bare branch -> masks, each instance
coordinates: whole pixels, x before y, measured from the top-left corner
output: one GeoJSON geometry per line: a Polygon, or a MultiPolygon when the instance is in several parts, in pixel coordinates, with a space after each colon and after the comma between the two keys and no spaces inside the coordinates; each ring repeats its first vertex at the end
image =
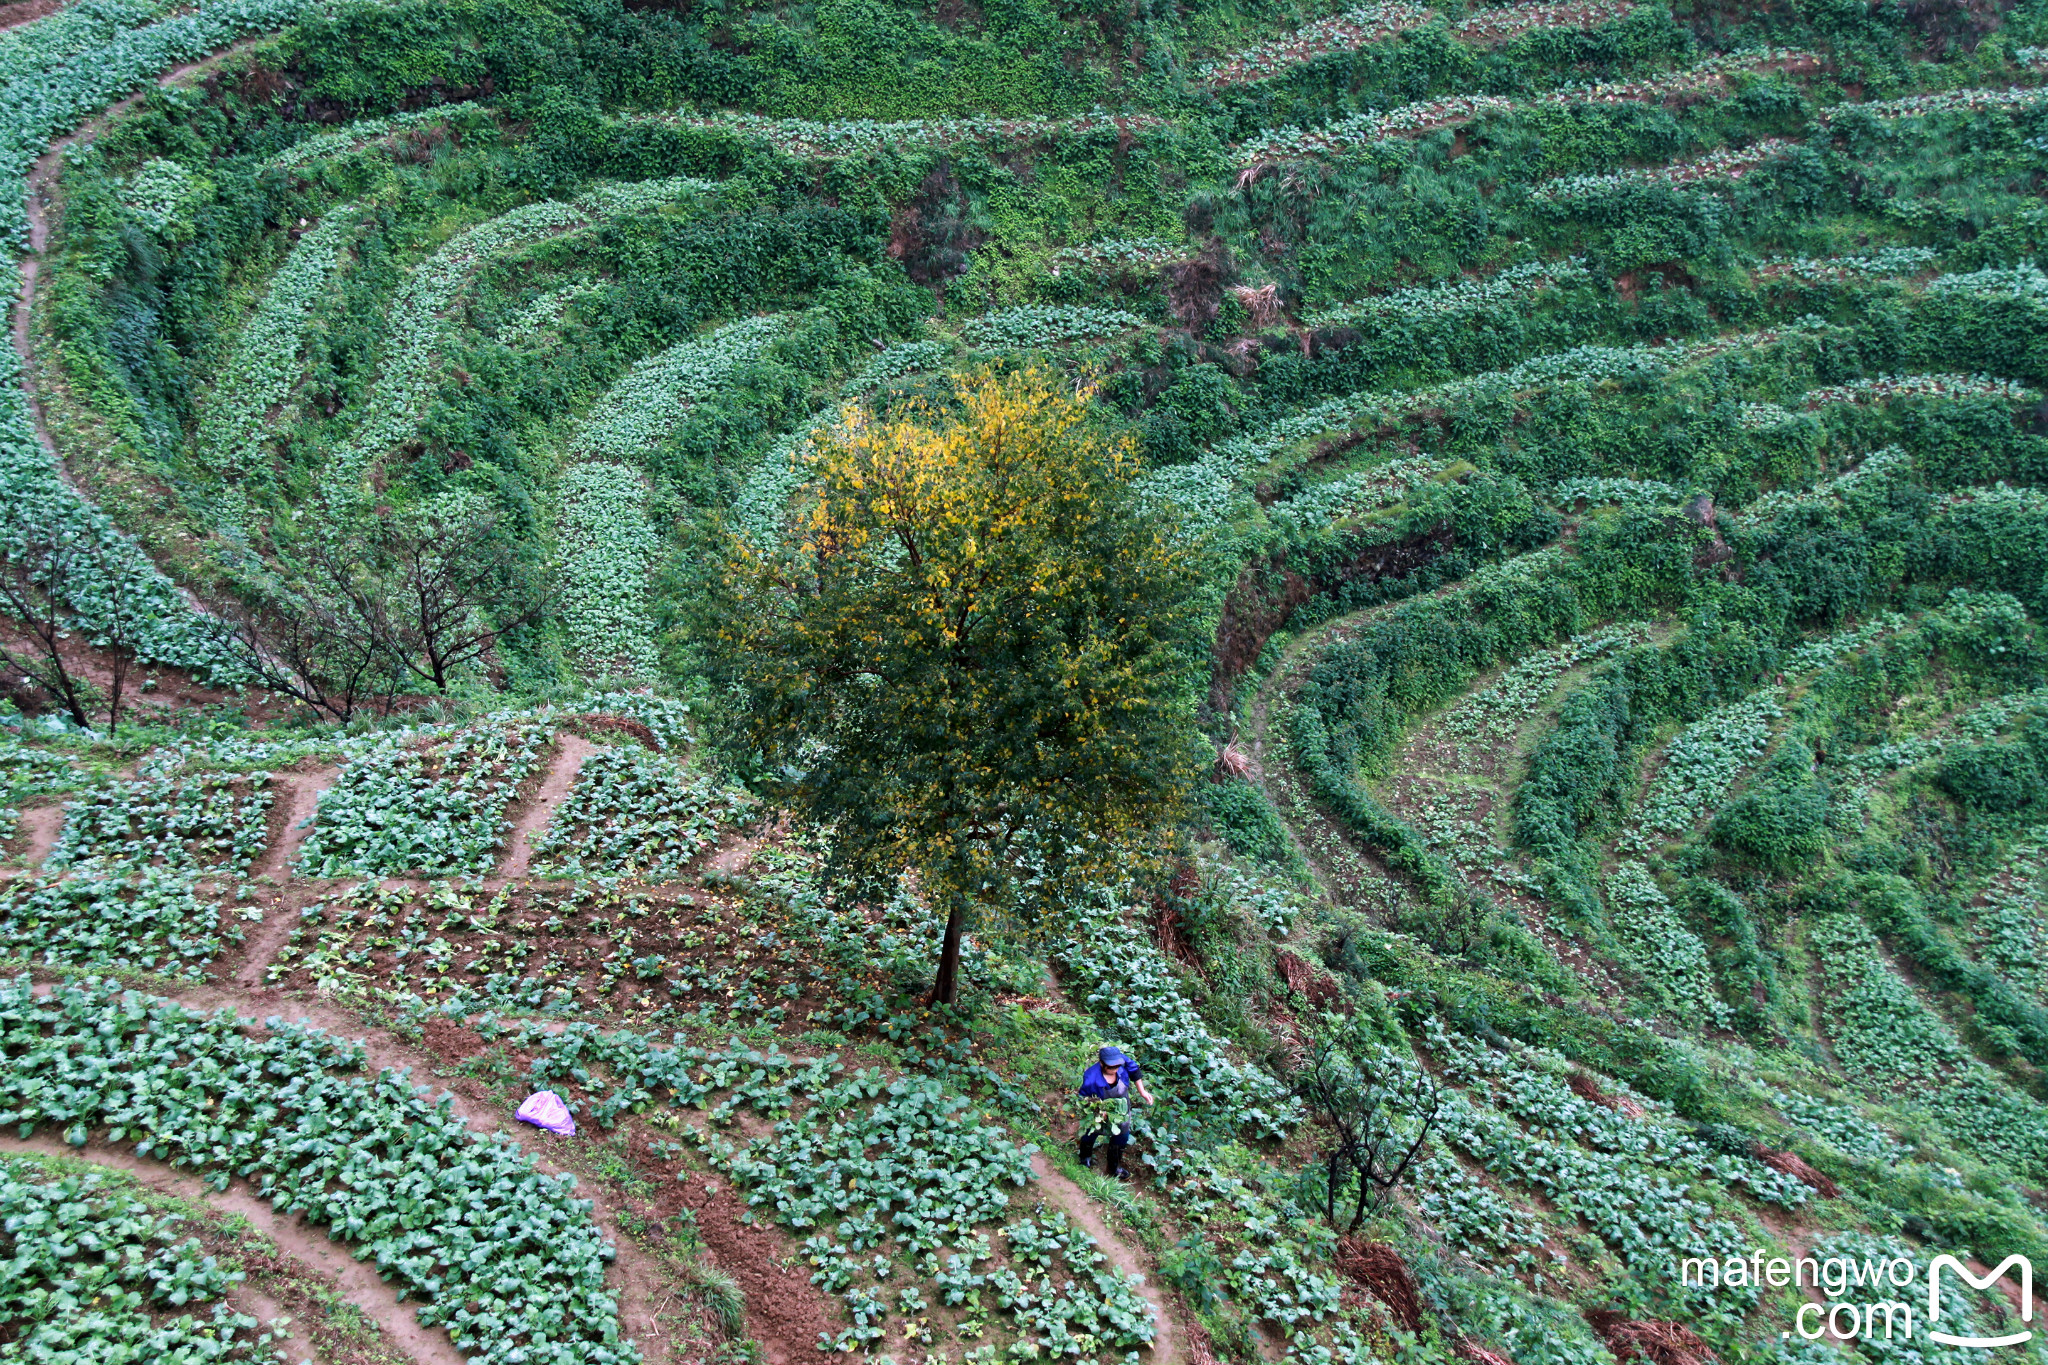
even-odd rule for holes
{"type": "Polygon", "coordinates": [[[1327,1040],[1318,1042],[1299,1083],[1305,1097],[1317,1108],[1331,1132],[1331,1144],[1323,1156],[1326,1178],[1324,1200],[1326,1217],[1332,1227],[1349,1235],[1376,1212],[1401,1184],[1435,1129],[1441,1108],[1441,1087],[1425,1072],[1358,1064],[1327,1040]],[[1348,1219],[1340,1218],[1338,1204],[1348,1190],[1353,1194],[1348,1219]],[[1404,1132],[1397,1120],[1404,1117],[1414,1126],[1404,1132]]]}
{"type": "Polygon", "coordinates": [[[6,662],[59,702],[80,727],[90,727],[88,704],[91,695],[88,681],[74,673],[62,650],[70,625],[61,603],[67,599],[85,547],[72,531],[59,531],[0,544],[0,611],[20,622],[31,642],[28,651],[0,650],[6,662]]]}

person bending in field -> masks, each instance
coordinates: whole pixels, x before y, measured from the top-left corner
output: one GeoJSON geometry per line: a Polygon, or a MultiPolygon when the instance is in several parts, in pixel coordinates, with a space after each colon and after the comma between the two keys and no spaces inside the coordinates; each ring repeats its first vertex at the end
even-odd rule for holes
{"type": "Polygon", "coordinates": [[[1082,1128],[1078,1138],[1078,1157],[1083,1168],[1092,1168],[1094,1149],[1099,1139],[1108,1139],[1107,1174],[1114,1179],[1127,1180],[1131,1177],[1123,1167],[1123,1155],[1132,1135],[1130,1120],[1130,1094],[1133,1088],[1148,1106],[1156,1103],[1142,1080],[1139,1067],[1117,1048],[1106,1044],[1099,1049],[1097,1063],[1087,1068],[1078,1091],[1081,1100],[1082,1128]]]}

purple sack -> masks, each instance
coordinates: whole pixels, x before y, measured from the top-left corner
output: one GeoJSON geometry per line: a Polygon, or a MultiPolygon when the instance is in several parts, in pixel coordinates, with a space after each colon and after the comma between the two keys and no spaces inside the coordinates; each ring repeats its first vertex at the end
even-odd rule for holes
{"type": "Polygon", "coordinates": [[[576,1134],[576,1125],[566,1105],[554,1092],[544,1090],[532,1094],[517,1110],[514,1118],[559,1135],[568,1136],[576,1134]]]}

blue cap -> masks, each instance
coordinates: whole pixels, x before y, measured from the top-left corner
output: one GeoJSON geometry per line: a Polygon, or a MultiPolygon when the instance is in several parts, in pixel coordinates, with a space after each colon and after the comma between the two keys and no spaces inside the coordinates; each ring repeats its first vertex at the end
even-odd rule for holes
{"type": "Polygon", "coordinates": [[[1098,1062],[1105,1067],[1126,1067],[1129,1063],[1129,1059],[1122,1051],[1113,1046],[1104,1045],[1098,1052],[1098,1062]]]}

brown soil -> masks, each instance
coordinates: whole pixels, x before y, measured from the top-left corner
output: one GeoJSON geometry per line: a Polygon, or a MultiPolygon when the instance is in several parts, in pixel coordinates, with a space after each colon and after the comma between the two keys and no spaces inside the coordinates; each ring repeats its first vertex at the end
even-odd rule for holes
{"type": "Polygon", "coordinates": [[[231,981],[238,989],[251,990],[265,986],[265,972],[301,921],[300,912],[308,905],[330,893],[338,883],[324,882],[293,882],[278,890],[270,891],[255,888],[254,904],[261,912],[261,922],[244,929],[244,940],[238,952],[223,956],[211,974],[214,980],[231,981]]]}
{"type": "Polygon", "coordinates": [[[751,860],[753,854],[763,841],[763,837],[732,836],[722,841],[706,860],[705,866],[707,871],[730,875],[743,871],[751,860]]]}
{"type": "Polygon", "coordinates": [[[58,806],[44,806],[22,810],[21,823],[26,843],[18,860],[22,865],[32,868],[39,867],[51,852],[60,832],[63,819],[63,809],[58,806]]]}
{"type": "MultiPolygon", "coordinates": [[[[232,1309],[255,1318],[261,1323],[269,1324],[287,1316],[281,1302],[246,1281],[229,1289],[223,1297],[232,1309]]],[[[285,1358],[301,1360],[315,1358],[315,1353],[301,1331],[291,1331],[279,1340],[277,1348],[289,1353],[285,1358]]]]}
{"type": "Polygon", "coordinates": [[[1278,969],[1288,988],[1302,995],[1311,1007],[1320,1009],[1334,1002],[1340,994],[1336,982],[1327,972],[1312,966],[1292,951],[1282,950],[1277,955],[1278,969]]]}
{"type": "Polygon", "coordinates": [[[1594,1077],[1583,1072],[1574,1071],[1567,1079],[1568,1088],[1576,1095],[1589,1102],[1632,1119],[1645,1117],[1647,1112],[1642,1105],[1629,1098],[1612,1096],[1605,1093],[1594,1077]]]}
{"type": "Polygon", "coordinates": [[[1423,1322],[1421,1301],[1414,1281],[1399,1253],[1386,1244],[1346,1237],[1339,1240],[1334,1259],[1339,1270],[1386,1305],[1400,1324],[1410,1333],[1420,1333],[1423,1322]]]}
{"type": "Polygon", "coordinates": [[[624,738],[638,743],[647,748],[658,750],[661,746],[651,728],[639,719],[610,713],[584,713],[564,715],[557,721],[561,727],[593,740],[624,738]]]}
{"type": "MultiPolygon", "coordinates": [[[[122,717],[146,718],[159,722],[171,721],[180,710],[233,707],[260,725],[304,710],[295,700],[266,692],[236,692],[199,683],[182,670],[163,664],[129,663],[122,691],[122,717]]],[[[58,646],[66,672],[103,697],[111,689],[113,651],[89,644],[76,635],[58,646]]],[[[60,700],[42,688],[11,681],[5,690],[24,710],[37,714],[64,710],[60,700]]],[[[34,660],[44,658],[41,645],[13,623],[0,623],[0,645],[34,660]]],[[[102,707],[88,706],[88,719],[97,726],[106,720],[102,707]]]]}
{"type": "Polygon", "coordinates": [[[1282,628],[1300,606],[1313,599],[1317,591],[1308,579],[1280,564],[1246,566],[1225,601],[1212,654],[1212,678],[1208,704],[1219,715],[1228,710],[1239,677],[1252,666],[1270,635],[1282,628]]]}
{"type": "Polygon", "coordinates": [[[1618,1361],[1646,1360],[1656,1365],[1699,1365],[1716,1359],[1714,1353],[1696,1333],[1681,1324],[1657,1320],[1629,1320],[1620,1312],[1609,1310],[1589,1310],[1583,1316],[1606,1342],[1618,1361]]]}
{"type": "Polygon", "coordinates": [[[1769,1148],[1759,1144],[1752,1149],[1754,1157],[1764,1165],[1800,1180],[1826,1198],[1839,1198],[1840,1190],[1832,1179],[1795,1154],[1769,1148]]]}
{"type": "Polygon", "coordinates": [[[1454,1345],[1454,1353],[1458,1358],[1472,1362],[1472,1365],[1515,1365],[1509,1358],[1485,1346],[1469,1337],[1460,1337],[1454,1345]]]}
{"type": "Polygon", "coordinates": [[[1225,600],[1213,648],[1209,706],[1219,715],[1229,711],[1238,680],[1255,663],[1271,635],[1285,626],[1299,607],[1315,597],[1352,582],[1405,577],[1452,547],[1452,537],[1448,525],[1401,541],[1363,547],[1336,567],[1311,579],[1291,569],[1282,555],[1270,563],[1247,566],[1225,600]]]}
{"type": "Polygon", "coordinates": [[[669,1204],[692,1210],[698,1231],[714,1260],[735,1278],[745,1297],[748,1334],[761,1343],[768,1365],[796,1365],[816,1358],[818,1334],[836,1335],[841,1324],[830,1314],[829,1301],[811,1283],[789,1238],[767,1226],[740,1222],[748,1207],[722,1177],[677,1183],[669,1204]]]}
{"type": "Polygon", "coordinates": [[[558,735],[543,778],[531,797],[521,802],[511,814],[511,830],[507,837],[508,852],[497,873],[501,881],[525,876],[531,859],[531,838],[543,828],[570,791],[583,763],[598,747],[580,733],[564,732],[558,735]]]}
{"type": "Polygon", "coordinates": [[[282,880],[288,875],[292,861],[310,830],[308,824],[315,812],[320,794],[333,785],[339,773],[338,765],[322,765],[295,771],[272,774],[273,799],[269,814],[269,835],[266,851],[252,869],[252,877],[282,880]]]}
{"type": "MultiPolygon", "coordinates": [[[[198,1178],[136,1155],[130,1149],[95,1139],[82,1148],[71,1147],[53,1134],[41,1133],[24,1140],[10,1131],[0,1135],[0,1152],[32,1152],[70,1157],[135,1175],[148,1188],[243,1217],[294,1261],[307,1267],[377,1323],[385,1337],[410,1360],[425,1365],[462,1365],[463,1358],[443,1329],[422,1327],[410,1307],[396,1303],[392,1291],[369,1266],[354,1259],[322,1229],[299,1218],[280,1216],[246,1181],[234,1180],[226,1191],[209,1190],[198,1178]]],[[[302,1359],[311,1352],[295,1342],[291,1359],[302,1359]]]]}
{"type": "Polygon", "coordinates": [[[13,0],[13,3],[0,4],[0,30],[6,30],[53,13],[62,7],[65,0],[13,0]]]}

